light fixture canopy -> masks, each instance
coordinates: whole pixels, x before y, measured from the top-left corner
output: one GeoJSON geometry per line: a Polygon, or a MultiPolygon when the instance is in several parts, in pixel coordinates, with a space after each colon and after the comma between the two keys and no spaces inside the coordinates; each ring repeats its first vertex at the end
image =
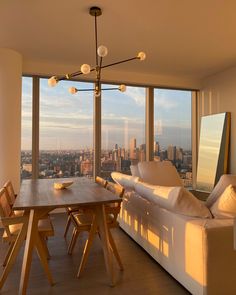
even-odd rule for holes
{"type": "Polygon", "coordinates": [[[137,56],[116,62],[110,64],[104,65],[102,64],[103,58],[107,56],[108,50],[106,46],[102,45],[98,46],[97,20],[98,16],[102,15],[102,9],[96,6],[92,6],[89,10],[90,15],[94,17],[95,23],[95,47],[96,51],[95,55],[96,61],[96,66],[91,68],[89,64],[82,64],[79,71],[59,77],[60,76],[52,76],[48,81],[48,85],[52,87],[56,86],[59,81],[64,80],[68,80],[76,77],[83,74],[87,75],[88,74],[95,71],[96,75],[95,82],[95,87],[92,89],[78,89],[74,87],[70,87],[68,91],[72,94],[78,93],[76,92],[80,91],[94,91],[95,97],[100,96],[102,90],[118,90],[122,92],[126,92],[126,86],[123,84],[118,87],[101,89],[101,75],[102,69],[117,65],[123,63],[138,59],[141,61],[144,61],[147,55],[143,52],[138,52],[137,56]]]}

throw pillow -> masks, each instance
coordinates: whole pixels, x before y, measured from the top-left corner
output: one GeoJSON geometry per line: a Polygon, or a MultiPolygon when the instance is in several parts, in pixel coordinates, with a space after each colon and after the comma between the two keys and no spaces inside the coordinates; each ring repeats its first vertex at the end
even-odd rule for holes
{"type": "Polygon", "coordinates": [[[236,186],[236,175],[224,174],[226,175],[222,175],[220,179],[209,196],[206,201],[206,206],[209,208],[211,208],[214,203],[222,194],[227,187],[231,184],[236,186]]]}
{"type": "Polygon", "coordinates": [[[170,161],[148,161],[146,162],[140,162],[138,163],[138,167],[140,174],[141,177],[143,181],[154,185],[169,186],[181,186],[183,185],[179,175],[176,169],[172,164],[170,161]]]}
{"type": "Polygon", "coordinates": [[[236,216],[236,187],[235,187],[231,184],[229,185],[228,185],[224,191],[214,204],[212,205],[210,209],[214,217],[223,218],[235,218],[236,216]]]}
{"type": "Polygon", "coordinates": [[[166,209],[183,215],[195,217],[208,218],[212,217],[211,213],[207,207],[188,191],[184,188],[179,186],[174,187],[160,186],[151,185],[149,184],[139,182],[135,184],[135,191],[142,196],[147,199],[152,203],[157,204],[161,207],[166,209]]]}

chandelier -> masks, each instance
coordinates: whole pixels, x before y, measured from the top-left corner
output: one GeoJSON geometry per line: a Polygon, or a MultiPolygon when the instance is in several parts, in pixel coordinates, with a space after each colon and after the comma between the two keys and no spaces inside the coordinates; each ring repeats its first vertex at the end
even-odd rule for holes
{"type": "Polygon", "coordinates": [[[84,74],[85,76],[91,72],[95,72],[96,74],[95,83],[95,87],[91,89],[78,89],[74,87],[70,87],[68,91],[72,94],[78,93],[76,92],[80,91],[94,91],[95,96],[100,96],[102,90],[118,90],[122,92],[126,92],[126,86],[123,84],[118,87],[110,88],[105,88],[101,89],[101,75],[102,69],[106,68],[137,59],[141,61],[145,60],[146,56],[145,52],[138,52],[137,56],[116,62],[107,65],[103,65],[103,58],[107,56],[108,52],[108,48],[103,45],[98,46],[97,20],[98,16],[102,15],[102,10],[98,7],[91,7],[89,10],[90,15],[94,17],[95,25],[95,46],[96,54],[95,52],[96,62],[96,66],[92,67],[88,64],[82,64],[79,70],[70,74],[67,74],[63,76],[52,76],[48,81],[48,85],[52,87],[56,86],[57,83],[62,80],[68,80],[84,74]]]}

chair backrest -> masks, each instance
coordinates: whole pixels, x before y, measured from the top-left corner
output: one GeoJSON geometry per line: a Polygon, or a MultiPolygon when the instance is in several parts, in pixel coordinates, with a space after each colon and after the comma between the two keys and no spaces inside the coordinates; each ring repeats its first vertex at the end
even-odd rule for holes
{"type": "Polygon", "coordinates": [[[98,176],[96,176],[95,182],[99,184],[105,188],[106,188],[108,182],[104,179],[98,176]]]}
{"type": "Polygon", "coordinates": [[[11,214],[12,213],[11,206],[10,206],[7,194],[6,187],[5,189],[4,187],[0,189],[0,217],[3,218],[9,217],[11,214]]]}
{"type": "Polygon", "coordinates": [[[106,188],[108,190],[112,192],[117,196],[121,198],[123,197],[124,192],[124,188],[118,184],[112,183],[113,182],[108,182],[106,188]]]}
{"type": "Polygon", "coordinates": [[[16,195],[13,188],[12,182],[9,180],[4,184],[4,188],[6,188],[7,194],[8,200],[9,198],[10,205],[13,205],[15,201],[16,197],[16,195]]]}

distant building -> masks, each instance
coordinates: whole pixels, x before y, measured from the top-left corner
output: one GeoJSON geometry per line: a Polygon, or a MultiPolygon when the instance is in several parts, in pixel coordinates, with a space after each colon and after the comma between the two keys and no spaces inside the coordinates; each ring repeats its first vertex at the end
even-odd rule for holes
{"type": "Polygon", "coordinates": [[[130,143],[130,159],[136,159],[136,138],[131,138],[130,143]]]}
{"type": "Polygon", "coordinates": [[[167,151],[167,156],[168,160],[173,161],[171,162],[175,162],[176,158],[176,146],[169,145],[167,151]]]}
{"type": "Polygon", "coordinates": [[[93,164],[91,160],[87,159],[87,160],[81,162],[80,167],[81,174],[85,176],[85,175],[92,176],[93,174],[93,164]]]}
{"type": "Polygon", "coordinates": [[[112,160],[106,160],[102,162],[101,165],[101,169],[104,171],[108,171],[113,172],[111,171],[116,171],[116,161],[112,160]]]}
{"type": "Polygon", "coordinates": [[[24,170],[30,173],[32,173],[32,164],[23,164],[22,166],[22,170],[24,170]]]}

